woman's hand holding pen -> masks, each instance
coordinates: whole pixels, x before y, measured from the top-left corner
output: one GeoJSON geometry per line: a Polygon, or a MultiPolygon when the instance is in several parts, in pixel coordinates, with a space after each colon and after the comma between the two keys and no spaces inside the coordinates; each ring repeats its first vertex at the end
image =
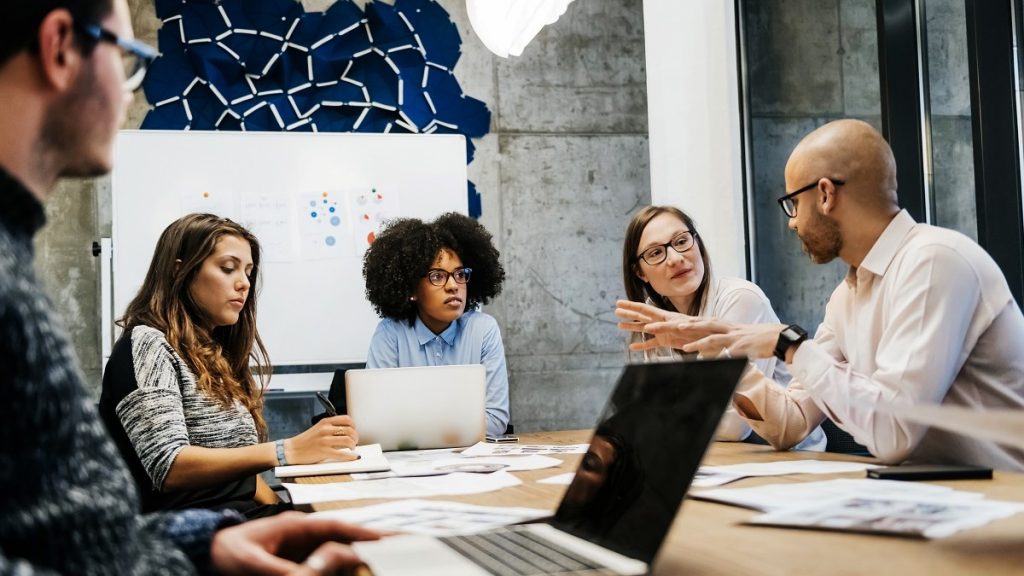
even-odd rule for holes
{"type": "Polygon", "coordinates": [[[348,450],[355,447],[358,443],[359,437],[351,418],[346,415],[324,417],[319,422],[300,434],[285,441],[286,458],[290,464],[306,464],[320,462],[326,460],[347,461],[357,459],[357,454],[348,450]]]}

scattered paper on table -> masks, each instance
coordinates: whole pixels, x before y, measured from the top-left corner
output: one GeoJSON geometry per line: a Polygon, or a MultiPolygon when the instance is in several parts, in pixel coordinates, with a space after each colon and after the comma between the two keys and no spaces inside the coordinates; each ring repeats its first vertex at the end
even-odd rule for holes
{"type": "Polygon", "coordinates": [[[456,473],[438,476],[420,477],[402,477],[360,482],[356,481],[325,484],[283,484],[295,504],[309,504],[321,502],[378,498],[418,498],[490,492],[523,483],[517,478],[503,470],[487,474],[467,473],[456,473]]]}
{"type": "Polygon", "coordinates": [[[480,472],[482,468],[498,468],[508,472],[537,470],[559,466],[563,462],[558,459],[540,455],[464,458],[457,455],[454,458],[450,457],[434,459],[427,461],[420,460],[391,462],[391,470],[387,472],[380,472],[365,474],[352,474],[353,480],[369,480],[393,477],[430,476],[460,472],[480,472]]]}
{"type": "Polygon", "coordinates": [[[570,485],[575,477],[575,472],[570,472],[568,473],[560,474],[539,480],[536,482],[543,484],[566,485],[570,485]]]}
{"type": "Polygon", "coordinates": [[[691,498],[739,506],[767,512],[750,520],[750,524],[888,534],[926,538],[942,538],[961,530],[978,526],[1024,511],[1024,503],[985,500],[982,493],[962,491],[939,485],[888,480],[860,479],[836,479],[817,482],[782,483],[745,488],[703,490],[689,493],[691,498]]]}
{"type": "Polygon", "coordinates": [[[699,468],[691,482],[691,487],[710,487],[723,485],[746,477],[745,475],[711,470],[706,467],[699,468]]]}
{"type": "Polygon", "coordinates": [[[691,485],[698,487],[705,487],[722,485],[746,477],[771,476],[795,474],[829,474],[855,472],[878,467],[877,465],[858,462],[815,460],[800,460],[757,463],[748,463],[720,466],[700,466],[691,485]]]}
{"type": "Polygon", "coordinates": [[[979,499],[971,500],[947,500],[945,496],[930,498],[917,497],[847,496],[842,498],[796,507],[789,507],[749,519],[748,524],[873,533],[926,538],[943,538],[965,529],[974,528],[1024,511],[1024,504],[979,499]]]}
{"type": "Polygon", "coordinates": [[[506,444],[478,442],[478,443],[462,451],[461,455],[465,457],[492,456],[537,455],[568,454],[585,454],[590,444],[556,445],[506,444]]]}
{"type": "Polygon", "coordinates": [[[982,493],[959,491],[945,486],[903,481],[846,478],[815,482],[779,483],[743,488],[724,488],[689,492],[691,498],[745,507],[767,512],[816,503],[826,502],[845,497],[853,496],[869,498],[904,498],[909,497],[940,498],[946,501],[971,501],[983,498],[982,493]]]}
{"type": "Polygon", "coordinates": [[[402,463],[421,463],[432,462],[438,460],[458,457],[461,449],[455,448],[443,448],[439,449],[410,450],[398,451],[391,451],[385,452],[385,456],[391,464],[402,463]]]}
{"type": "Polygon", "coordinates": [[[553,511],[533,508],[482,506],[444,501],[411,499],[357,508],[319,512],[313,515],[335,518],[347,522],[382,531],[394,531],[432,536],[441,536],[457,534],[470,534],[493,528],[541,519],[552,515],[553,511]]]}
{"type": "Polygon", "coordinates": [[[326,462],[315,464],[280,466],[274,468],[275,475],[280,478],[323,475],[344,474],[358,472],[381,471],[388,470],[391,466],[382,453],[380,444],[371,444],[373,445],[358,446],[353,449],[360,457],[356,460],[341,462],[326,462]]]}

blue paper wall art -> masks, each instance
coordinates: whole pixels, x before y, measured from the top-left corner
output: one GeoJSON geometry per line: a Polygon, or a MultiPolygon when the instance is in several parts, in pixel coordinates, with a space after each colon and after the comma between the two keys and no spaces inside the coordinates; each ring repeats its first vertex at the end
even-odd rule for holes
{"type": "MultiPolygon", "coordinates": [[[[152,65],[143,87],[152,108],[143,120],[142,129],[443,133],[457,133],[467,136],[467,162],[472,161],[474,147],[470,139],[482,137],[489,131],[490,112],[484,102],[465,95],[452,72],[461,54],[461,38],[448,13],[434,0],[396,0],[394,5],[368,2],[363,10],[351,0],[338,0],[324,12],[307,12],[296,0],[156,0],[156,14],[164,23],[157,36],[161,54],[152,65]]],[[[480,216],[480,197],[470,182],[470,216],[480,216]]]]}

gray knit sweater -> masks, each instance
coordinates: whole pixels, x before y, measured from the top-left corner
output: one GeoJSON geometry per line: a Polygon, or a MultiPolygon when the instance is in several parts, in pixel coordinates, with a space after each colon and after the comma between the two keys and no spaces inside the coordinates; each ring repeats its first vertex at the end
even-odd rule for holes
{"type": "Polygon", "coordinates": [[[206,565],[211,536],[220,525],[237,521],[237,514],[194,511],[176,514],[140,516],[134,484],[83,386],[83,378],[66,334],[33,272],[33,237],[45,221],[42,205],[19,183],[0,168],[0,574],[189,574],[206,565]]]}
{"type": "Polygon", "coordinates": [[[216,508],[233,501],[252,501],[256,488],[255,474],[223,482],[199,489],[164,492],[164,483],[177,455],[187,446],[210,448],[236,448],[258,444],[259,439],[254,421],[248,409],[238,401],[227,408],[198,388],[197,379],[188,365],[174,350],[160,330],[140,325],[125,333],[114,347],[105,371],[100,406],[100,413],[135,478],[145,511],[195,507],[216,508]]]}

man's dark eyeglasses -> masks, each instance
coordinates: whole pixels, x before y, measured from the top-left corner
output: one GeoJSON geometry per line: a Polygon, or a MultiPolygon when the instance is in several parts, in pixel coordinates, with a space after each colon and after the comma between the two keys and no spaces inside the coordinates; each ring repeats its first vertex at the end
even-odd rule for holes
{"type": "Polygon", "coordinates": [[[649,265],[653,266],[663,263],[667,258],[669,246],[675,251],[681,255],[692,248],[694,244],[694,240],[697,234],[690,231],[686,231],[673,238],[670,242],[658,245],[652,246],[643,251],[637,258],[641,259],[649,265]]]}
{"type": "Polygon", "coordinates": [[[148,67],[160,53],[154,47],[140,41],[125,39],[110,31],[97,25],[76,24],[75,29],[81,34],[95,42],[106,42],[117,46],[121,51],[125,77],[124,89],[129,92],[133,92],[141,86],[148,67]]]}
{"type": "Polygon", "coordinates": [[[447,283],[449,276],[453,278],[457,284],[465,284],[469,282],[472,269],[467,267],[458,268],[450,272],[440,269],[431,269],[424,275],[433,286],[443,286],[447,283]]]}
{"type": "MultiPolygon", "coordinates": [[[[814,182],[785,195],[777,200],[777,201],[788,218],[796,218],[796,204],[793,200],[794,197],[802,193],[817,187],[821,179],[820,178],[814,182]]],[[[842,180],[827,178],[836,186],[840,186],[846,183],[842,180]]]]}

